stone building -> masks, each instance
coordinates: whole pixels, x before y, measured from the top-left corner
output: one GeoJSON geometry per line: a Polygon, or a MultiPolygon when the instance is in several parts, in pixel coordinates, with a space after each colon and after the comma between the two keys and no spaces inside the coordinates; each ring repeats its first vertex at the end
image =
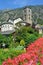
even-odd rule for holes
{"type": "Polygon", "coordinates": [[[2,33],[4,31],[15,30],[13,28],[13,24],[8,22],[4,23],[1,25],[1,29],[2,33]]]}
{"type": "Polygon", "coordinates": [[[9,22],[3,22],[1,25],[1,32],[0,33],[3,34],[10,34],[14,32],[14,30],[13,23],[9,22]]]}
{"type": "Polygon", "coordinates": [[[35,29],[40,33],[38,34],[42,34],[43,32],[43,26],[42,26],[38,24],[35,26],[35,29]]]}
{"type": "Polygon", "coordinates": [[[21,18],[18,18],[14,20],[13,25],[15,27],[17,27],[16,24],[23,21],[21,18]]]}
{"type": "Polygon", "coordinates": [[[23,14],[23,20],[28,23],[32,25],[32,10],[30,8],[26,7],[25,9],[24,7],[23,14]]]}

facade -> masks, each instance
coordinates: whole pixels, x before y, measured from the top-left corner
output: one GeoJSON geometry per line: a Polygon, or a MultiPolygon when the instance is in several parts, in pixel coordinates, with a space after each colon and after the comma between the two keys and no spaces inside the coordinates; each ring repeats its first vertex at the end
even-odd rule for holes
{"type": "Polygon", "coordinates": [[[10,31],[14,30],[13,25],[12,23],[8,22],[4,23],[2,23],[1,26],[1,32],[10,31]]]}
{"type": "Polygon", "coordinates": [[[24,21],[20,18],[16,19],[15,19],[13,24],[14,26],[15,28],[16,26],[16,24],[22,21],[24,21]]]}
{"type": "Polygon", "coordinates": [[[13,21],[9,19],[7,22],[2,22],[0,25],[0,33],[3,34],[10,34],[15,32],[15,27],[17,27],[16,24],[24,20],[20,19],[22,18],[17,18],[19,19],[16,19],[13,21]]]}
{"type": "Polygon", "coordinates": [[[28,23],[32,25],[32,12],[30,8],[26,7],[25,9],[24,7],[23,14],[23,20],[28,23]]]}
{"type": "Polygon", "coordinates": [[[35,27],[35,29],[37,29],[40,35],[41,34],[43,33],[43,26],[40,26],[38,23],[35,27]]]}
{"type": "Polygon", "coordinates": [[[39,34],[42,34],[43,33],[43,29],[41,27],[39,30],[39,34]]]}

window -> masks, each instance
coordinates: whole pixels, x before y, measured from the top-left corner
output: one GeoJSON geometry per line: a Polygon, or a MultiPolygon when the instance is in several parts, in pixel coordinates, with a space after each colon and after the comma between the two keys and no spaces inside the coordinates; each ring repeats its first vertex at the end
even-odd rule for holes
{"type": "Polygon", "coordinates": [[[30,17],[29,18],[30,20],[30,17]]]}
{"type": "Polygon", "coordinates": [[[30,10],[29,11],[30,13],[30,10]]]}
{"type": "Polygon", "coordinates": [[[26,14],[25,16],[25,21],[26,19],[26,14]]]}
{"type": "Polygon", "coordinates": [[[30,14],[29,15],[30,17],[30,14]]]}

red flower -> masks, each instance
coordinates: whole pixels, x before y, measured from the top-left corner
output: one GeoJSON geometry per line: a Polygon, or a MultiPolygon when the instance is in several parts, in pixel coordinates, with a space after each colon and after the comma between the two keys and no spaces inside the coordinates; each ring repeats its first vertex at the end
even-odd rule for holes
{"type": "Polygon", "coordinates": [[[22,65],[37,65],[38,61],[42,64],[40,65],[43,65],[43,38],[40,38],[33,43],[30,43],[32,44],[27,47],[29,48],[26,48],[26,53],[24,53],[14,58],[15,59],[8,58],[6,62],[5,60],[2,64],[3,65],[10,65],[8,64],[15,65],[20,65],[18,64],[22,63],[22,65]]]}

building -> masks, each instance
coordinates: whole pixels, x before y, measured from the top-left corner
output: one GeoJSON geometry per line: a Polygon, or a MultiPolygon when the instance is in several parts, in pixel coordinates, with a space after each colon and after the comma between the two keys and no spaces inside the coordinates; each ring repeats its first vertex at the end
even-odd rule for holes
{"type": "Polygon", "coordinates": [[[1,26],[1,31],[3,32],[4,31],[8,31],[13,30],[13,24],[11,23],[5,22],[7,23],[2,23],[1,26]]]}
{"type": "Polygon", "coordinates": [[[27,22],[32,25],[32,12],[30,8],[26,7],[25,9],[24,7],[23,14],[23,19],[26,23],[27,22]]]}
{"type": "Polygon", "coordinates": [[[13,23],[9,22],[3,22],[1,25],[1,34],[10,34],[14,32],[14,30],[13,23]]]}
{"type": "Polygon", "coordinates": [[[8,22],[13,23],[13,20],[9,19],[8,22]]]}
{"type": "Polygon", "coordinates": [[[32,26],[27,22],[18,22],[22,25],[20,26],[32,26]]]}
{"type": "Polygon", "coordinates": [[[16,18],[18,19],[15,19],[13,24],[14,26],[15,28],[16,26],[16,24],[23,21],[21,18],[16,18]]]}
{"type": "Polygon", "coordinates": [[[39,28],[39,34],[42,34],[43,32],[43,28],[39,28]]]}
{"type": "Polygon", "coordinates": [[[0,33],[1,31],[1,21],[0,23],[0,33]]]}
{"type": "Polygon", "coordinates": [[[38,34],[42,34],[43,32],[43,26],[42,26],[38,24],[35,26],[35,29],[40,33],[38,34]]]}
{"type": "Polygon", "coordinates": [[[21,18],[17,18],[19,19],[16,19],[13,21],[9,19],[8,19],[6,23],[6,21],[1,23],[0,26],[0,33],[3,34],[7,35],[15,32],[15,26],[17,29],[18,26],[16,24],[23,21],[21,18]]]}

